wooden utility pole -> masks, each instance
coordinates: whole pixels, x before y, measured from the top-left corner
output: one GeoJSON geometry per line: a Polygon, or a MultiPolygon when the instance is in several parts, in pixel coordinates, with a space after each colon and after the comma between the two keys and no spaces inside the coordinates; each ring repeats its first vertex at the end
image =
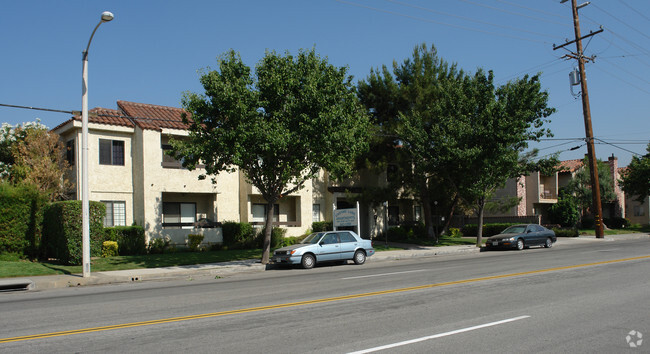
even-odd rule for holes
{"type": "MultiPolygon", "coordinates": [[[[571,57],[577,59],[580,73],[581,94],[585,126],[587,149],[588,147],[588,159],[590,167],[591,186],[592,194],[592,206],[595,222],[595,230],[596,238],[604,238],[604,233],[602,219],[602,209],[596,157],[595,152],[589,100],[585,70],[585,58],[582,45],[582,39],[593,35],[602,32],[602,30],[593,33],[581,38],[577,0],[571,0],[574,25],[576,49],[577,52],[571,57]]],[[[560,46],[554,46],[554,50],[565,46],[572,42],[568,42],[560,46]]],[[[580,7],[588,5],[588,1],[587,3],[580,5],[580,7]]]]}

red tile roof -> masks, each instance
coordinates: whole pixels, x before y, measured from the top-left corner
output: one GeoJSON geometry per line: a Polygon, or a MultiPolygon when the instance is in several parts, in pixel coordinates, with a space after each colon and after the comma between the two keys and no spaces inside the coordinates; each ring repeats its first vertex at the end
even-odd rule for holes
{"type": "Polygon", "coordinates": [[[577,159],[573,160],[569,160],[561,161],[560,164],[560,172],[574,172],[581,168],[583,165],[583,160],[581,159],[577,159]]]}
{"type": "Polygon", "coordinates": [[[123,111],[125,115],[131,118],[135,123],[137,125],[143,129],[161,130],[163,128],[179,129],[184,130],[188,128],[188,125],[183,124],[181,116],[186,111],[180,108],[139,103],[124,101],[117,101],[118,107],[123,111]]]}
{"type": "MultiPolygon", "coordinates": [[[[182,122],[182,114],[187,112],[180,108],[139,103],[124,101],[117,101],[118,110],[97,107],[89,110],[89,123],[103,124],[128,127],[132,128],[137,126],[143,129],[157,130],[159,131],[164,128],[185,130],[189,127],[182,122]]],[[[83,117],[79,116],[75,116],[59,125],[52,130],[55,130],[74,120],[81,121],[83,117]]]]}

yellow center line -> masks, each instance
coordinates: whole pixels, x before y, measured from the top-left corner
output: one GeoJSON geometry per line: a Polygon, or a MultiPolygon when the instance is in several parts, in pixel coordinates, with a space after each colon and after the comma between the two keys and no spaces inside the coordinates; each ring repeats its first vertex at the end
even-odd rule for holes
{"type": "Polygon", "coordinates": [[[208,318],[286,308],[354,299],[419,290],[452,285],[462,284],[527,275],[552,272],[556,271],[579,268],[637,260],[648,259],[650,255],[643,256],[566,266],[521,272],[475,278],[416,286],[357,294],[311,300],[257,307],[210,313],[185,316],[154,320],[121,324],[64,331],[5,338],[0,338],[0,344],[5,343],[79,334],[136,327],[208,318]]]}

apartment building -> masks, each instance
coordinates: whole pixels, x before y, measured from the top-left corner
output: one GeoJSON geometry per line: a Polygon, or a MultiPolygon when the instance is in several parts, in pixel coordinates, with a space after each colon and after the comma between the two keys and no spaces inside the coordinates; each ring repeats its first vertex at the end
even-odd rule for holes
{"type": "MultiPolygon", "coordinates": [[[[89,179],[90,200],[103,202],[107,208],[105,226],[131,225],[136,224],[144,227],[147,239],[169,237],[176,244],[184,244],[189,233],[203,233],[205,243],[222,242],[221,228],[215,227],[195,227],[199,225],[212,225],[227,221],[248,222],[260,228],[265,222],[266,204],[257,188],[248,183],[241,172],[221,172],[213,185],[210,177],[200,180],[198,176],[206,172],[200,166],[194,171],[185,170],[180,163],[164,153],[171,148],[170,139],[181,140],[188,135],[187,127],[182,121],[183,109],[117,100],[117,109],[95,108],[90,110],[88,127],[89,179]]],[[[386,175],[367,174],[342,182],[331,182],[326,172],[321,172],[319,176],[306,184],[304,188],[280,200],[274,207],[274,226],[286,228],[288,236],[302,235],[309,230],[313,221],[332,221],[333,208],[346,208],[357,207],[349,198],[361,191],[362,185],[378,185],[386,182],[386,175]]],[[[368,238],[377,236],[386,228],[388,218],[394,223],[411,218],[414,211],[413,202],[394,201],[375,206],[360,203],[361,236],[368,238]]],[[[82,128],[81,117],[73,117],[53,129],[65,143],[68,149],[67,159],[72,167],[70,179],[76,187],[74,198],[80,199],[82,128]]]]}

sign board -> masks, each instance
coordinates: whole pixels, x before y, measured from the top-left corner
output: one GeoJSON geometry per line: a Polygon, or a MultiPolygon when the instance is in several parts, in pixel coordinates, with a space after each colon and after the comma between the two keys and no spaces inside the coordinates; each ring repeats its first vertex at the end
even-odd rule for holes
{"type": "Polygon", "coordinates": [[[357,226],[358,222],[358,217],[357,208],[351,209],[338,209],[334,210],[333,227],[357,226]]]}

